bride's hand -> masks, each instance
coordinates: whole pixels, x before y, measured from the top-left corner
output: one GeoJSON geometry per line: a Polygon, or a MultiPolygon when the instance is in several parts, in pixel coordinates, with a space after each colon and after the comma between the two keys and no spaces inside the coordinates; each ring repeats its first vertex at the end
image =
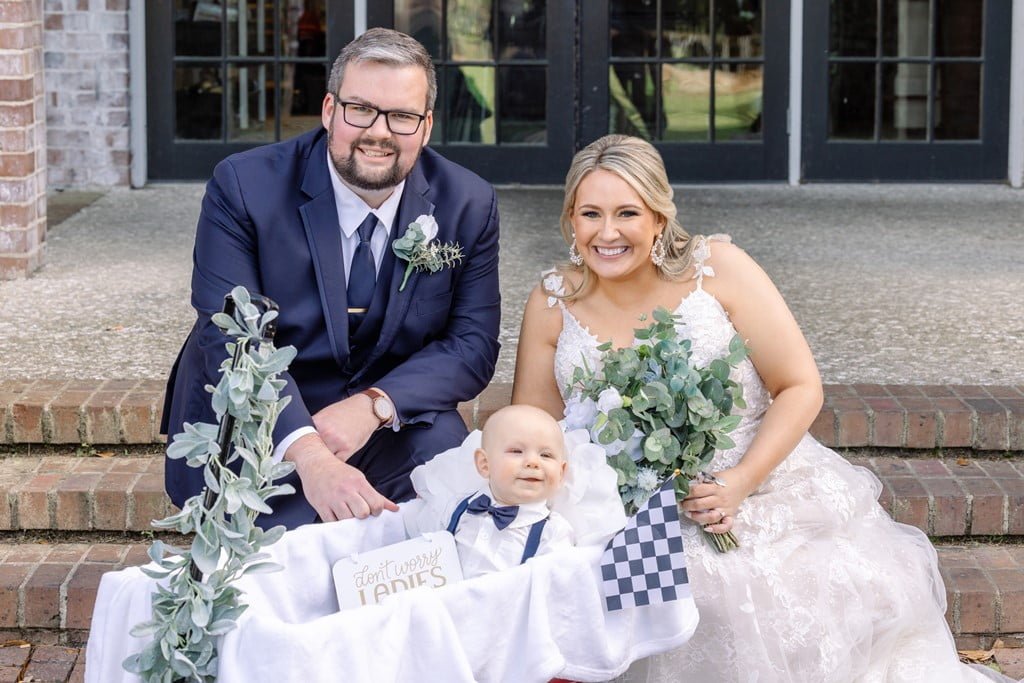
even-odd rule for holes
{"type": "Polygon", "coordinates": [[[731,530],[735,522],[735,518],[743,501],[756,489],[757,483],[740,468],[736,467],[715,472],[715,477],[726,485],[724,487],[714,483],[693,483],[687,497],[680,503],[680,507],[686,517],[703,526],[709,532],[722,534],[731,530]]]}

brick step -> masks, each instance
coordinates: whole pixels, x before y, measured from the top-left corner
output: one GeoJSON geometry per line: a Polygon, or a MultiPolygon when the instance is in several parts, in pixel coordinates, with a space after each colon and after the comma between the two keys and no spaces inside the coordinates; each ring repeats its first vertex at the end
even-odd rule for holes
{"type": "MultiPolygon", "coordinates": [[[[48,544],[26,543],[0,543],[0,634],[5,629],[21,630],[44,629],[61,631],[61,643],[80,644],[86,640],[100,578],[105,572],[147,563],[146,544],[77,543],[48,544]]],[[[948,603],[947,619],[961,649],[989,648],[997,636],[1009,647],[1024,647],[1024,545],[1002,545],[962,544],[937,546],[940,568],[945,583],[948,603]]]]}
{"type": "MultiPolygon", "coordinates": [[[[149,529],[151,520],[166,517],[173,509],[164,491],[163,476],[164,458],[149,456],[87,457],[61,456],[26,456],[0,460],[0,531],[32,530],[83,531],[143,531],[149,529]]],[[[932,536],[957,537],[1001,535],[1024,536],[1024,458],[976,459],[915,458],[887,456],[852,456],[849,461],[872,470],[884,483],[880,503],[898,521],[918,527],[932,536]]]]}
{"type": "Polygon", "coordinates": [[[897,521],[917,527],[933,537],[996,536],[1024,536],[1024,457],[1014,456],[995,459],[973,458],[909,458],[888,456],[849,457],[849,462],[866,467],[878,476],[883,486],[879,501],[883,508],[897,521]]]}
{"type": "Polygon", "coordinates": [[[58,456],[29,456],[0,459],[0,530],[117,531],[150,529],[150,521],[168,516],[173,508],[164,490],[164,458],[149,456],[82,457],[58,456]]]}
{"type": "MultiPolygon", "coordinates": [[[[880,447],[917,449],[966,448],[987,451],[1024,451],[1024,386],[826,384],[824,407],[810,430],[822,443],[831,447],[880,447]]],[[[163,380],[38,380],[0,380],[0,444],[143,444],[164,442],[159,430],[164,388],[163,380]]],[[[490,413],[509,402],[511,387],[509,383],[492,383],[477,399],[460,405],[460,411],[470,426],[480,426],[490,413]]]]}
{"type": "Polygon", "coordinates": [[[14,637],[8,638],[0,631],[0,683],[38,682],[43,683],[85,683],[85,648],[63,645],[60,632],[45,631],[28,634],[15,633],[14,637]]]}

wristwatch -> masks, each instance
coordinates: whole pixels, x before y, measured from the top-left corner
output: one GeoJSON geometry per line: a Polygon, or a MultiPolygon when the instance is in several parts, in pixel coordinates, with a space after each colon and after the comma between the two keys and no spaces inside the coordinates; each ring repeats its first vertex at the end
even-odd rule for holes
{"type": "Polygon", "coordinates": [[[395,415],[394,405],[388,396],[383,392],[378,389],[372,387],[359,392],[366,395],[371,399],[373,412],[380,422],[382,426],[391,423],[395,415]]]}

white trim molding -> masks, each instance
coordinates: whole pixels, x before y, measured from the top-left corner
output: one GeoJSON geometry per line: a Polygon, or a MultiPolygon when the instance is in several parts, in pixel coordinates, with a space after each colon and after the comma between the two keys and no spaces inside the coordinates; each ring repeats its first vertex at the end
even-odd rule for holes
{"type": "MultiPolygon", "coordinates": [[[[801,181],[802,151],[802,99],[803,37],[803,0],[792,0],[790,8],[790,63],[788,120],[787,125],[789,138],[788,181],[790,185],[799,185],[801,181]]],[[[1024,0],[1017,0],[1023,4],[1024,0]]]]}
{"type": "Polygon", "coordinates": [[[354,36],[357,37],[367,30],[367,0],[354,0],[353,7],[353,22],[354,36]]]}
{"type": "Polygon", "coordinates": [[[129,7],[129,148],[130,155],[129,180],[131,188],[142,188],[148,180],[148,139],[147,108],[146,37],[145,0],[131,0],[129,7]]]}
{"type": "Polygon", "coordinates": [[[1013,5],[1011,36],[1010,96],[1008,150],[1008,179],[1011,186],[1015,188],[1024,187],[1024,0],[1014,0],[1013,5]]]}

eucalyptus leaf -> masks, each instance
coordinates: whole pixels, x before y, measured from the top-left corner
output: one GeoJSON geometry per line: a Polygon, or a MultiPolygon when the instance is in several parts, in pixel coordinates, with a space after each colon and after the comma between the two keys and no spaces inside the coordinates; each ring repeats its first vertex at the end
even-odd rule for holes
{"type": "Polygon", "coordinates": [[[219,365],[221,374],[216,386],[206,385],[214,413],[219,420],[229,413],[237,420],[226,462],[241,460],[241,476],[217,463],[221,452],[216,440],[220,425],[207,423],[185,424],[181,433],[174,435],[168,448],[169,457],[184,459],[189,466],[204,468],[204,482],[216,496],[208,509],[201,494],[187,499],[178,512],[153,523],[155,528],[195,534],[189,548],[174,548],[155,540],[148,553],[159,568],[145,567],[142,572],[161,583],[154,586],[151,619],[136,626],[132,632],[140,638],[151,637],[139,653],[124,660],[123,667],[148,683],[186,680],[215,683],[217,670],[216,639],[230,630],[245,609],[238,589],[231,585],[244,572],[270,571],[272,564],[259,548],[280,539],[281,529],[266,533],[252,525],[256,513],[270,510],[264,501],[271,496],[295,492],[291,485],[274,485],[274,481],[295,469],[292,463],[272,463],[274,423],[291,398],[281,395],[287,380],[278,377],[296,356],[294,347],[276,348],[262,337],[267,325],[277,318],[276,310],[261,313],[244,287],[233,288],[235,315],[215,314],[210,318],[228,337],[225,360],[219,365]],[[193,563],[205,577],[205,581],[193,581],[188,570],[193,563]],[[244,351],[235,358],[236,348],[244,351]]]}

